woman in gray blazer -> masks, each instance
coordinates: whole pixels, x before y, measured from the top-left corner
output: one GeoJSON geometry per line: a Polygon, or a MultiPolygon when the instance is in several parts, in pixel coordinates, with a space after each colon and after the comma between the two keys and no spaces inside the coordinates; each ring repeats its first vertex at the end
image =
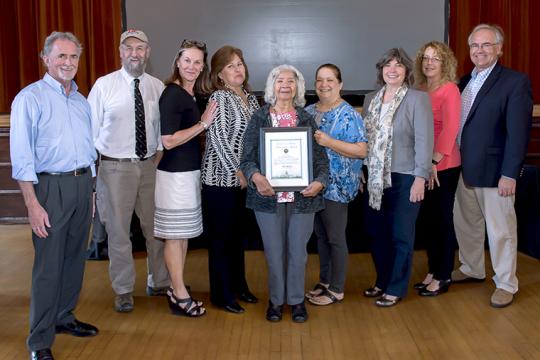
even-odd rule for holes
{"type": "Polygon", "coordinates": [[[433,117],[429,98],[427,93],[411,89],[413,64],[410,58],[403,49],[393,48],[386,52],[376,65],[380,89],[367,95],[364,102],[363,113],[368,141],[368,157],[366,163],[368,177],[367,182],[369,201],[366,212],[366,230],[372,241],[372,253],[377,274],[375,285],[363,292],[366,297],[377,297],[375,304],[381,307],[388,307],[397,304],[406,294],[411,272],[416,220],[431,167],[433,146],[433,117]]]}

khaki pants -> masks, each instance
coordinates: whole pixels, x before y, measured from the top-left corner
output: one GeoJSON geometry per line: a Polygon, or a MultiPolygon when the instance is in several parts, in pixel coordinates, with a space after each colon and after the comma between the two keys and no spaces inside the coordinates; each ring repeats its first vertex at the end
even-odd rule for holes
{"type": "Polygon", "coordinates": [[[97,181],[97,204],[100,215],[108,235],[108,251],[110,262],[109,270],[112,287],[116,294],[121,294],[133,292],[135,283],[135,269],[130,238],[130,225],[133,211],[135,211],[140,220],[142,231],[145,238],[148,256],[147,260],[148,272],[147,285],[151,287],[161,287],[168,286],[170,282],[163,257],[164,243],[155,239],[153,235],[154,213],[155,166],[152,160],[148,160],[140,162],[120,162],[103,160],[100,164],[97,181]]]}
{"type": "Polygon", "coordinates": [[[484,254],[485,230],[487,228],[488,239],[492,264],[495,274],[493,278],[495,286],[515,294],[518,290],[518,280],[516,276],[517,252],[517,223],[514,205],[515,196],[503,197],[498,194],[498,188],[478,187],[471,187],[464,184],[462,176],[460,176],[456,193],[456,199],[454,207],[454,222],[459,249],[460,270],[465,274],[477,278],[485,278],[484,254]]]}

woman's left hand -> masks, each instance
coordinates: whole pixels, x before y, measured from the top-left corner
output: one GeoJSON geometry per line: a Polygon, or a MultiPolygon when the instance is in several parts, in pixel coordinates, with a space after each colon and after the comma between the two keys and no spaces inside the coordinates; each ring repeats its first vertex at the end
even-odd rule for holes
{"type": "Polygon", "coordinates": [[[327,134],[320,130],[316,130],[314,134],[314,138],[317,143],[321,146],[326,147],[328,147],[329,143],[331,139],[327,134]]]}
{"type": "Polygon", "coordinates": [[[423,177],[419,177],[417,176],[414,181],[411,187],[410,192],[410,201],[414,203],[415,202],[419,202],[423,200],[424,198],[425,180],[423,177]]]}
{"type": "Polygon", "coordinates": [[[239,180],[241,189],[245,189],[247,186],[247,180],[242,171],[241,170],[237,170],[236,173],[236,175],[239,180]]]}
{"type": "Polygon", "coordinates": [[[432,190],[435,188],[435,184],[436,185],[440,187],[440,185],[437,173],[437,169],[436,165],[433,165],[432,167],[432,171],[430,175],[430,178],[428,184],[428,190],[432,190]]]}
{"type": "Polygon", "coordinates": [[[311,183],[304,189],[300,192],[303,196],[308,197],[313,197],[317,196],[319,192],[323,189],[323,184],[318,181],[314,181],[311,183]]]}

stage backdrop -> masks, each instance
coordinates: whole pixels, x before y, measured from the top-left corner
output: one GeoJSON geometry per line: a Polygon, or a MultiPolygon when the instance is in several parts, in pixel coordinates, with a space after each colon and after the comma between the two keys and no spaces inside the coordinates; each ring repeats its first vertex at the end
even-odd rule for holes
{"type": "Polygon", "coordinates": [[[307,89],[313,89],[314,73],[318,65],[329,62],[335,63],[342,68],[345,90],[366,90],[375,88],[375,64],[384,51],[392,47],[403,47],[413,58],[417,49],[424,43],[431,40],[445,41],[447,18],[447,0],[385,0],[369,1],[347,0],[226,0],[209,0],[191,1],[163,0],[151,2],[144,0],[124,0],[126,27],[145,30],[150,39],[152,50],[149,72],[162,79],[168,76],[172,61],[183,39],[192,39],[206,42],[210,56],[221,46],[228,44],[242,48],[250,73],[250,82],[254,90],[263,90],[267,75],[274,66],[285,63],[296,65],[306,78],[307,89]]]}

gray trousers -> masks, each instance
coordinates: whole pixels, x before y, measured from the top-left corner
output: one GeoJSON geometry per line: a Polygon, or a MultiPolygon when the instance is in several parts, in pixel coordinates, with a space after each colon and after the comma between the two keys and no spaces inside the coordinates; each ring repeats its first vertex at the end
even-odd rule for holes
{"type": "Polygon", "coordinates": [[[330,290],[339,293],[343,293],[346,276],[348,253],[346,238],[346,232],[348,208],[348,203],[341,203],[325,199],[326,208],[316,213],[314,229],[318,239],[318,251],[320,262],[320,282],[326,284],[330,284],[330,290]]]}
{"type": "Polygon", "coordinates": [[[161,287],[168,286],[170,282],[163,256],[164,242],[155,239],[153,235],[154,215],[155,166],[152,160],[148,160],[140,162],[119,162],[102,160],[99,169],[96,187],[97,193],[97,204],[102,223],[105,225],[108,237],[109,272],[113,290],[118,294],[133,293],[136,275],[130,238],[130,225],[133,212],[135,211],[140,220],[142,231],[146,240],[148,273],[147,284],[152,287],[161,287]]]}
{"type": "Polygon", "coordinates": [[[264,247],[265,256],[267,261],[269,274],[269,292],[271,304],[278,305],[286,304],[295,305],[304,302],[305,271],[307,260],[307,251],[306,247],[313,230],[314,213],[298,214],[293,214],[294,203],[282,203],[277,205],[277,213],[267,213],[255,211],[256,218],[260,229],[264,247]]]}
{"type": "Polygon", "coordinates": [[[48,214],[51,227],[47,229],[48,238],[40,238],[32,233],[32,237],[35,253],[32,275],[32,281],[30,311],[30,333],[27,340],[27,345],[30,351],[52,347],[55,336],[55,326],[71,322],[74,318],[73,311],[77,303],[82,284],[85,262],[86,250],[92,211],[92,177],[90,171],[80,176],[64,176],[38,175],[39,183],[35,185],[35,190],[38,201],[48,214]]]}

